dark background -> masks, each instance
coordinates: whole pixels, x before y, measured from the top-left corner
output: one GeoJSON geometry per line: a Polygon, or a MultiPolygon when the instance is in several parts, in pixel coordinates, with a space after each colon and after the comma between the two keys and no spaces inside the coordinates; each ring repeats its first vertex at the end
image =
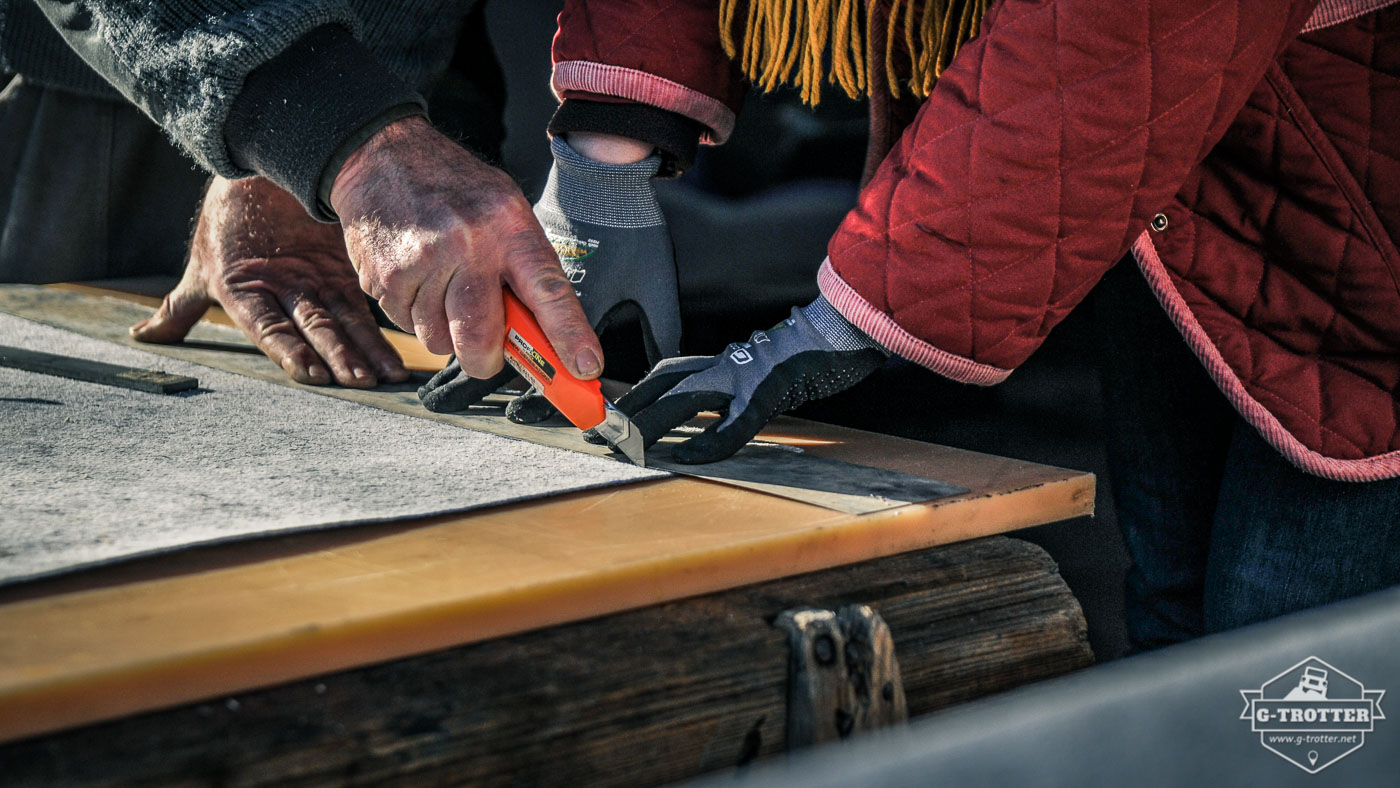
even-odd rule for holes
{"type": "MultiPolygon", "coordinates": [[[[711,354],[786,315],[788,308],[815,298],[815,271],[825,256],[826,241],[856,197],[856,182],[864,155],[866,122],[863,106],[827,92],[815,113],[797,103],[790,93],[750,96],[728,145],[703,150],[695,168],[680,180],[662,184],[662,198],[676,247],[685,322],[683,352],[711,354]]],[[[1123,580],[1128,560],[1116,527],[1102,441],[1102,405],[1094,362],[1090,309],[1080,308],[1052,333],[1044,347],[1004,383],[990,389],[957,384],[912,365],[885,370],[846,393],[802,408],[797,415],[858,428],[1091,472],[1098,476],[1097,516],[1028,529],[1016,534],[1047,549],[1084,608],[1093,649],[1101,662],[1124,656],[1123,580]]],[[[549,89],[549,48],[561,2],[549,0],[496,1],[487,6],[488,23],[508,82],[507,136],[503,162],[533,198],[543,186],[551,162],[544,130],[556,103],[549,89]]]]}

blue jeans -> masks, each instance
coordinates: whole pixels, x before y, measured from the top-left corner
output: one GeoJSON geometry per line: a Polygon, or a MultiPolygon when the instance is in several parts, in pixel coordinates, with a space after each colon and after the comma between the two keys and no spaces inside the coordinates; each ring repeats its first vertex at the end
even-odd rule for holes
{"type": "Polygon", "coordinates": [[[1296,470],[1239,417],[1177,333],[1130,259],[1113,268],[1094,292],[1112,486],[1119,525],[1133,563],[1128,575],[1126,612],[1129,638],[1135,650],[1154,648],[1400,584],[1400,479],[1360,484],[1329,481],[1296,470]]]}

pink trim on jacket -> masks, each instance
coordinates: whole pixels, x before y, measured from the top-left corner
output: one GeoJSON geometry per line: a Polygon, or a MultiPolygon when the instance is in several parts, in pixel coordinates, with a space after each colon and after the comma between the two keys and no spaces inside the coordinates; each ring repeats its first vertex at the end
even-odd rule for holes
{"type": "Polygon", "coordinates": [[[1300,32],[1305,33],[1342,23],[1400,1],[1400,0],[1321,0],[1300,32]]]}
{"type": "Polygon", "coordinates": [[[678,83],[643,71],[588,61],[564,61],[554,65],[552,87],[557,95],[565,91],[579,91],[627,99],[682,115],[703,125],[708,129],[703,141],[719,145],[729,138],[735,125],[736,115],[723,102],[678,83]]]}
{"type": "Polygon", "coordinates": [[[1209,374],[1242,417],[1261,434],[1264,439],[1294,465],[1305,472],[1335,481],[1354,482],[1376,481],[1400,476],[1400,450],[1362,459],[1346,460],[1329,457],[1310,449],[1284,428],[1277,418],[1249,393],[1236,373],[1229,366],[1172,283],[1146,229],[1134,243],[1133,253],[1152,290],[1192,350],[1202,362],[1209,374]]]}
{"type": "Polygon", "coordinates": [[[890,352],[959,382],[987,386],[1002,382],[1012,371],[979,363],[967,358],[943,351],[915,337],[897,324],[891,317],[868,302],[837,274],[829,258],[823,262],[818,275],[818,282],[821,293],[845,318],[890,352]]]}

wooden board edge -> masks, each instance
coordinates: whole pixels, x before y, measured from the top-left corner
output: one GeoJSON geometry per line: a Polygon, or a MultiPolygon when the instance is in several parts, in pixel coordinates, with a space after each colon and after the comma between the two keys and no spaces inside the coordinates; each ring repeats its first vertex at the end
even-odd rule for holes
{"type": "MultiPolygon", "coordinates": [[[[523,594],[517,590],[499,597],[428,605],[412,614],[363,620],[336,627],[304,627],[256,642],[203,654],[187,654],[117,670],[16,689],[0,696],[0,743],[448,648],[776,579],[754,541],[686,555],[683,560],[641,562],[613,573],[603,586],[591,585],[589,595],[578,594],[577,579],[544,584],[523,594]],[[638,598],[635,589],[642,583],[656,586],[650,598],[638,598]]],[[[1090,473],[992,496],[970,495],[863,516],[855,524],[760,540],[766,548],[782,544],[793,558],[785,577],[990,535],[1013,529],[1094,514],[1094,476],[1090,473]]]]}

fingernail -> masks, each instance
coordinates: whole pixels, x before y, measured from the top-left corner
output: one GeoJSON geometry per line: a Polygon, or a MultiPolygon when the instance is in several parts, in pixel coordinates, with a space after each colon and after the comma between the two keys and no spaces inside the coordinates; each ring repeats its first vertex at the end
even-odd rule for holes
{"type": "Polygon", "coordinates": [[[579,374],[586,377],[597,374],[601,369],[601,363],[596,353],[590,348],[585,348],[576,354],[576,367],[579,374]]]}
{"type": "Polygon", "coordinates": [[[369,371],[361,367],[356,367],[352,369],[352,374],[354,378],[360,381],[369,381],[373,380],[373,377],[369,371]]]}
{"type": "Polygon", "coordinates": [[[319,365],[313,364],[307,368],[308,377],[314,382],[321,383],[328,381],[330,376],[327,370],[323,367],[319,365]]]}

